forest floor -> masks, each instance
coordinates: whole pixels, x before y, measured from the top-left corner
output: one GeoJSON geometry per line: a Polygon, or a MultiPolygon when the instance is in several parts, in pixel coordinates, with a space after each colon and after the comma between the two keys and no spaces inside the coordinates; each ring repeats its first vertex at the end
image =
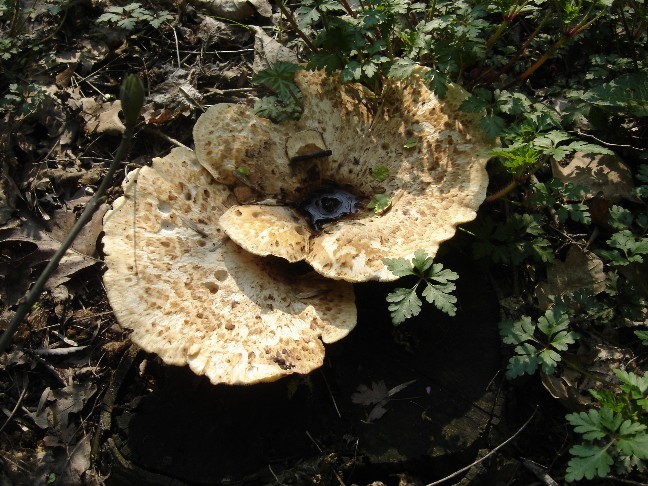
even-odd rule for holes
{"type": "MultiPolygon", "coordinates": [[[[549,394],[537,376],[521,378],[513,386],[504,377],[506,360],[497,326],[501,319],[499,296],[491,278],[470,261],[470,248],[461,236],[443,246],[438,259],[459,273],[457,316],[452,318],[431,308],[399,327],[392,326],[385,298],[395,285],[357,284],[358,327],[344,340],[328,346],[324,367],[310,374],[247,387],[216,385],[184,368],[164,365],[159,359],[136,348],[114,317],[104,289],[101,238],[103,214],[122,192],[121,184],[127,172],[167,154],[174,146],[193,146],[192,127],[206,106],[218,103],[251,103],[266,92],[249,82],[256,65],[278,54],[259,42],[251,25],[266,27],[273,23],[260,2],[247,2],[239,23],[215,18],[185,4],[173,29],[144,29],[136,35],[95,23],[99,9],[87,1],[69,10],[55,34],[27,55],[47,60],[32,75],[33,91],[17,112],[0,120],[0,148],[3,177],[0,195],[0,326],[6,326],[17,304],[56,250],[98,185],[124,132],[117,94],[125,73],[139,71],[147,87],[147,99],[128,159],[109,191],[108,199],[77,240],[0,361],[0,485],[151,484],[424,485],[460,472],[442,484],[481,485],[550,485],[552,472],[563,471],[569,458],[567,408],[549,394]]],[[[30,31],[51,27],[48,15],[30,13],[30,31]]]]}

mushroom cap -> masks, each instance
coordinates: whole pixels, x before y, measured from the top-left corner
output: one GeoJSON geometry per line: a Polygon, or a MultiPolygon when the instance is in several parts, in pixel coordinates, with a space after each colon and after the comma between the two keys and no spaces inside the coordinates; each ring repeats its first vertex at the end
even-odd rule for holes
{"type": "Polygon", "coordinates": [[[132,340],[146,351],[156,353],[168,364],[189,366],[195,373],[206,375],[213,383],[246,384],[275,380],[290,373],[306,373],[323,364],[324,343],[340,340],[356,325],[356,311],[352,285],[323,278],[310,270],[305,274],[280,258],[263,258],[250,254],[231,241],[219,226],[219,218],[231,203],[231,190],[216,181],[197,161],[192,150],[177,148],[166,157],[154,159],[152,166],[131,171],[124,183],[124,196],[119,198],[104,218],[105,285],[114,313],[122,326],[132,330],[132,340]]]}
{"type": "Polygon", "coordinates": [[[485,166],[495,142],[486,138],[478,125],[481,114],[460,112],[458,107],[468,95],[461,87],[450,85],[446,97],[441,101],[426,87],[424,67],[405,80],[387,80],[382,96],[377,96],[359,84],[341,84],[338,77],[320,72],[298,71],[295,80],[303,95],[304,111],[300,119],[276,124],[254,115],[246,106],[227,104],[214,105],[201,116],[194,128],[197,157],[202,165],[218,180],[232,188],[235,194],[244,186],[253,190],[254,197],[228,209],[220,219],[221,228],[238,244],[257,255],[277,255],[292,262],[305,260],[319,273],[330,278],[356,282],[371,280],[388,281],[397,279],[383,264],[383,258],[411,258],[419,248],[434,256],[440,243],[452,237],[458,224],[472,220],[485,197],[488,181],[485,166]],[[356,195],[362,206],[356,213],[326,224],[321,232],[312,231],[307,220],[297,208],[306,197],[327,179],[356,195]],[[379,216],[365,206],[376,193],[391,197],[391,208],[379,216]],[[388,170],[389,176],[381,183],[371,175],[379,168],[388,170]],[[284,208],[263,204],[251,204],[266,199],[277,201],[284,208]],[[236,172],[237,167],[245,167],[249,174],[243,182],[236,172]],[[310,159],[297,156],[317,153],[321,156],[310,159]],[[409,139],[417,141],[415,147],[407,148],[409,139]]]}

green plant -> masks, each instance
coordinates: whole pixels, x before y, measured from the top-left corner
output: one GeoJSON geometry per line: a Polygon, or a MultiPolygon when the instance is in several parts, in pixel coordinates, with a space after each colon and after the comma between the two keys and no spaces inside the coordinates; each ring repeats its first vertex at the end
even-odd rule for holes
{"type": "Polygon", "coordinates": [[[542,218],[536,214],[511,214],[507,221],[497,222],[490,216],[485,216],[479,219],[472,228],[475,239],[472,245],[474,258],[483,259],[495,263],[500,263],[515,266],[528,259],[545,263],[551,262],[555,259],[554,251],[542,225],[542,218]]]}
{"type": "Polygon", "coordinates": [[[303,103],[301,98],[301,94],[294,81],[294,74],[304,68],[294,63],[284,62],[278,62],[259,72],[253,77],[252,82],[256,84],[260,84],[274,92],[277,96],[269,96],[262,98],[256,102],[253,110],[255,114],[272,120],[278,122],[289,119],[296,119],[300,117],[303,110],[303,103]]]}
{"type": "Polygon", "coordinates": [[[417,294],[418,287],[424,281],[426,285],[422,295],[428,303],[435,305],[441,311],[451,316],[456,315],[456,298],[452,293],[456,287],[454,281],[459,277],[456,273],[444,268],[441,263],[433,263],[433,259],[422,250],[418,250],[410,261],[403,258],[393,259],[387,258],[383,260],[388,269],[395,275],[399,277],[407,277],[412,276],[418,278],[413,286],[408,288],[398,288],[387,296],[393,324],[400,324],[407,319],[420,314],[422,302],[417,294]]]}
{"type": "Polygon", "coordinates": [[[565,419],[574,427],[574,431],[582,436],[586,442],[570,447],[571,457],[565,478],[568,482],[585,478],[606,477],[614,466],[617,473],[625,474],[636,468],[641,471],[646,469],[642,461],[648,459],[648,373],[641,376],[617,369],[613,371],[620,383],[616,391],[610,389],[590,390],[591,395],[599,402],[599,409],[594,408],[584,412],[568,414],[565,419]]]}
{"type": "Polygon", "coordinates": [[[532,193],[528,201],[531,206],[548,210],[554,212],[559,223],[564,224],[569,220],[587,225],[591,224],[591,217],[588,206],[584,204],[586,197],[586,191],[584,187],[564,183],[557,179],[551,179],[544,183],[535,183],[532,187],[532,193]],[[570,201],[580,201],[576,203],[570,201]]]}
{"type": "Polygon", "coordinates": [[[506,373],[507,378],[512,379],[525,374],[534,374],[539,367],[544,374],[552,374],[561,359],[560,352],[566,351],[570,345],[575,343],[579,336],[576,332],[570,330],[570,321],[567,308],[559,305],[555,305],[535,322],[528,316],[524,316],[516,321],[507,320],[500,323],[500,332],[503,337],[503,342],[515,346],[514,355],[509,361],[506,373]]]}
{"type": "Polygon", "coordinates": [[[164,23],[172,21],[175,17],[168,11],[163,9],[152,11],[144,7],[138,2],[134,2],[123,6],[113,6],[107,7],[105,12],[97,18],[96,22],[100,24],[106,24],[127,31],[131,31],[135,29],[138,24],[147,24],[155,29],[159,29],[164,23]]]}

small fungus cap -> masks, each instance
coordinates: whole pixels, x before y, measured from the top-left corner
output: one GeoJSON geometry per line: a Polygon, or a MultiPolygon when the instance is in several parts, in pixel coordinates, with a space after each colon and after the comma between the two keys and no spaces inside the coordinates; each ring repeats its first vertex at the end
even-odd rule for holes
{"type": "Polygon", "coordinates": [[[389,281],[397,278],[384,265],[383,258],[411,258],[419,248],[434,256],[440,243],[452,237],[458,224],[472,220],[485,197],[488,180],[485,166],[495,142],[486,137],[478,126],[480,114],[460,112],[459,107],[468,94],[458,86],[450,85],[446,97],[440,101],[424,83],[425,69],[421,68],[405,80],[387,80],[382,96],[377,96],[359,84],[341,84],[338,77],[318,72],[298,71],[295,80],[303,95],[304,111],[300,119],[276,124],[256,116],[245,105],[217,104],[200,117],[193,130],[198,160],[216,179],[230,187],[239,204],[232,206],[220,218],[220,226],[235,242],[254,254],[279,256],[291,262],[305,260],[319,273],[330,278],[356,282],[372,280],[389,281]],[[314,230],[299,205],[328,181],[358,197],[358,210],[314,230]],[[377,214],[367,206],[376,194],[390,199],[391,205],[384,213],[377,214]],[[240,168],[245,168],[245,177],[240,175],[240,168]],[[387,174],[384,180],[376,175],[387,174]]]}
{"type": "Polygon", "coordinates": [[[279,258],[263,258],[250,254],[231,241],[219,226],[219,218],[232,203],[230,189],[216,181],[198,162],[192,150],[175,148],[168,156],[154,160],[152,166],[131,171],[124,183],[124,196],[118,199],[104,218],[104,248],[107,270],[104,280],[110,302],[120,325],[132,330],[131,340],[146,351],[158,354],[167,364],[188,365],[195,373],[206,375],[213,383],[246,384],[274,380],[291,373],[306,373],[323,364],[324,344],[342,339],[356,324],[356,312],[352,284],[325,279],[312,271],[304,273],[279,258]]]}

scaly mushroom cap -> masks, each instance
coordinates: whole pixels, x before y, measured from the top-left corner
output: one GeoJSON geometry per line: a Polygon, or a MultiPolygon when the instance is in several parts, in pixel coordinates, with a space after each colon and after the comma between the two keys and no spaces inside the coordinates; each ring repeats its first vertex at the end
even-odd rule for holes
{"type": "Polygon", "coordinates": [[[313,272],[297,273],[293,266],[280,259],[266,259],[250,254],[232,242],[219,227],[218,219],[230,204],[230,189],[217,182],[197,161],[193,152],[187,149],[175,149],[166,157],[154,160],[152,166],[132,171],[124,183],[124,196],[118,199],[104,218],[104,250],[108,269],[104,277],[105,286],[115,315],[122,326],[133,330],[132,340],[146,351],[158,354],[166,363],[176,365],[188,364],[195,373],[205,375],[214,383],[246,384],[274,380],[291,373],[306,373],[322,364],[324,353],[322,342],[333,342],[345,337],[357,322],[352,284],[325,279],[313,272]]]}
{"type": "Polygon", "coordinates": [[[422,67],[405,81],[388,80],[380,98],[359,84],[341,84],[337,77],[318,72],[299,71],[295,79],[304,99],[304,111],[300,120],[276,124],[255,116],[245,105],[217,104],[200,117],[194,129],[197,156],[201,164],[218,180],[229,186],[238,199],[239,205],[229,208],[220,219],[221,228],[238,244],[257,255],[276,255],[292,262],[306,260],[319,273],[327,277],[354,282],[372,280],[389,281],[397,278],[383,264],[383,258],[412,258],[416,250],[423,249],[430,256],[435,255],[440,243],[452,237],[458,224],[472,220],[485,196],[488,181],[486,171],[487,151],[495,146],[478,128],[479,114],[459,112],[459,106],[468,94],[458,86],[451,85],[442,102],[427,87],[423,79],[425,71],[422,67]],[[361,204],[356,213],[326,224],[321,232],[314,232],[298,206],[327,179],[356,196],[361,204]],[[375,194],[383,194],[391,199],[391,208],[379,216],[365,206],[375,194]],[[382,183],[371,176],[381,167],[388,169],[389,175],[382,183]],[[264,200],[274,201],[278,206],[259,202],[264,200]],[[417,143],[406,149],[410,138],[417,143]],[[318,154],[315,158],[299,157],[318,154]]]}

